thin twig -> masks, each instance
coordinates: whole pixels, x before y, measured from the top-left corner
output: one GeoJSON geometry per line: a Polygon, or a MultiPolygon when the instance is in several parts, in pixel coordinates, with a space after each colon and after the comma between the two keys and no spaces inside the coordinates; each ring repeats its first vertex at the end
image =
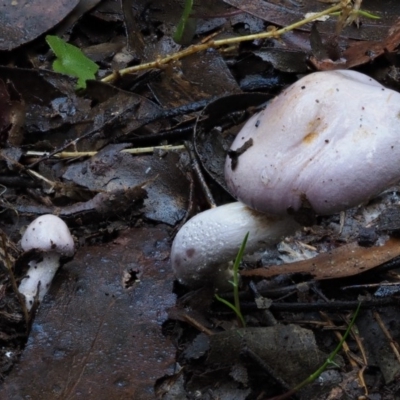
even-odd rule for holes
{"type": "Polygon", "coordinates": [[[218,48],[222,46],[240,43],[246,41],[250,41],[262,39],[279,37],[285,33],[293,30],[313,21],[323,16],[342,10],[342,5],[336,5],[318,13],[316,13],[302,20],[280,29],[275,29],[267,32],[225,39],[213,41],[203,44],[193,45],[183,50],[159,59],[155,61],[138,65],[133,67],[126,68],[112,73],[101,80],[102,82],[111,83],[115,81],[118,77],[143,70],[155,68],[160,68],[169,62],[178,60],[190,55],[213,48],[218,48]]]}
{"type": "MultiPolygon", "coordinates": [[[[360,365],[364,367],[368,365],[368,360],[366,352],[363,344],[363,340],[360,337],[359,331],[357,326],[355,323],[352,329],[352,336],[353,338],[356,342],[358,348],[361,354],[362,360],[362,364],[358,361],[360,365]]],[[[349,317],[345,317],[345,320],[348,325],[350,321],[349,317]]]]}
{"type": "MultiPolygon", "coordinates": [[[[357,364],[354,360],[352,356],[350,355],[351,351],[346,342],[344,341],[342,346],[342,350],[343,350],[352,368],[356,368],[357,364]]],[[[324,320],[328,322],[332,325],[334,325],[332,321],[326,313],[321,311],[320,314],[324,320]]],[[[335,330],[334,333],[338,340],[341,341],[343,338],[342,334],[337,330],[335,330]]]]}
{"type": "Polygon", "coordinates": [[[382,331],[388,340],[390,346],[398,361],[400,362],[400,357],[399,346],[397,342],[395,341],[386,327],[380,316],[378,312],[374,311],[373,314],[374,317],[382,331]]]}
{"type": "Polygon", "coordinates": [[[186,313],[183,317],[187,323],[194,327],[201,332],[207,335],[207,336],[211,336],[214,335],[214,332],[210,330],[198,321],[189,315],[187,314],[186,313]]]}
{"type": "Polygon", "coordinates": [[[184,144],[189,154],[191,160],[192,168],[201,186],[203,192],[210,207],[213,208],[217,207],[216,203],[210,190],[206,182],[199,163],[195,152],[193,143],[189,140],[184,142],[184,144]]]}
{"type": "MultiPolygon", "coordinates": [[[[136,148],[124,149],[120,151],[121,153],[138,154],[151,153],[157,150],[169,151],[174,150],[183,150],[186,148],[182,145],[165,145],[161,146],[156,146],[136,148]]],[[[91,157],[96,155],[99,151],[90,151],[82,152],[78,151],[72,152],[64,152],[64,151],[54,155],[54,158],[59,158],[63,159],[68,158],[91,157]]],[[[41,157],[50,155],[46,152],[34,151],[28,151],[25,156],[36,156],[41,157]]]]}

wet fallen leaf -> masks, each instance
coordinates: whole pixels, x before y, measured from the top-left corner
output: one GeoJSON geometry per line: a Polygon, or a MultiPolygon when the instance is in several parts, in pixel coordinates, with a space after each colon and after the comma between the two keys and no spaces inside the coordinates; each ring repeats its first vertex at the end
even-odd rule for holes
{"type": "MultiPolygon", "coordinates": [[[[168,122],[162,121],[148,124],[150,120],[162,110],[158,105],[144,97],[134,93],[119,89],[110,85],[97,81],[88,81],[86,93],[97,104],[91,110],[87,118],[92,118],[99,127],[97,127],[105,132],[102,139],[90,140],[86,147],[94,150],[104,147],[104,145],[117,140],[126,141],[126,136],[130,134],[135,136],[156,133],[163,129],[167,129],[169,126],[168,122]],[[117,123],[110,125],[106,122],[118,115],[117,123]],[[97,119],[102,122],[98,124],[97,119]]],[[[89,129],[86,127],[81,133],[78,126],[76,127],[77,133],[82,134],[89,129]]]]}
{"type": "MultiPolygon", "coordinates": [[[[224,2],[265,20],[273,24],[281,26],[286,26],[305,18],[305,13],[323,11],[329,4],[313,0],[291,1],[271,0],[267,1],[259,0],[248,0],[244,2],[240,0],[224,0],[224,2]]],[[[342,36],[353,39],[364,40],[379,40],[387,35],[390,28],[400,14],[400,5],[396,2],[391,2],[390,5],[385,1],[375,0],[363,0],[362,5],[362,9],[367,10],[373,14],[381,17],[381,19],[374,19],[362,18],[362,24],[359,29],[354,25],[346,27],[341,33],[342,36]],[[390,7],[390,13],[387,12],[387,7],[390,7]]],[[[328,20],[318,25],[320,32],[331,34],[335,32],[337,18],[329,18],[328,20]]],[[[311,23],[299,29],[306,31],[311,30],[311,23]]]]}
{"type": "MultiPolygon", "coordinates": [[[[183,59],[178,63],[166,66],[164,73],[160,74],[157,80],[152,80],[149,84],[152,92],[160,103],[167,108],[177,107],[191,102],[239,91],[239,88],[229,69],[220,54],[214,50],[206,53],[195,54],[183,59]]],[[[172,35],[175,31],[180,18],[183,2],[175,0],[169,0],[163,4],[164,11],[162,18],[157,7],[150,6],[147,0],[137,1],[133,10],[130,1],[124,0],[122,4],[127,30],[128,47],[135,57],[143,62],[152,61],[160,57],[179,51],[180,47],[173,39],[172,35]],[[143,20],[143,13],[147,14],[147,19],[143,20]]],[[[194,5],[196,12],[205,15],[221,9],[221,4],[208,0],[194,5]]]]}
{"type": "Polygon", "coordinates": [[[23,137],[21,129],[25,119],[25,105],[19,94],[15,89],[11,83],[6,85],[3,80],[0,79],[0,142],[3,146],[7,143],[14,146],[21,144],[23,137]]]}
{"type": "MultiPolygon", "coordinates": [[[[330,18],[325,21],[306,25],[293,32],[286,34],[278,40],[273,40],[273,46],[266,46],[253,52],[281,71],[303,73],[307,71],[309,67],[307,60],[311,55],[311,62],[317,70],[346,69],[367,63],[389,50],[397,47],[398,41],[394,36],[394,32],[400,12],[398,5],[391,5],[391,13],[386,13],[385,8],[389,3],[374,0],[364,0],[361,8],[381,17],[377,19],[372,19],[361,17],[362,22],[359,28],[352,24],[341,31],[339,36],[335,35],[337,17],[330,18]],[[309,36],[306,32],[312,31],[312,27],[318,31],[325,46],[329,53],[337,53],[336,57],[325,58],[321,59],[315,54],[315,45],[312,52],[309,44],[313,39],[313,35],[309,36]],[[388,40],[381,40],[387,36],[388,40]]],[[[314,0],[286,2],[274,0],[267,1],[257,0],[242,2],[238,0],[223,0],[227,3],[268,22],[280,26],[286,26],[304,18],[307,13],[323,11],[328,5],[314,0]]]]}
{"type": "MultiPolygon", "coordinates": [[[[88,200],[83,202],[79,202],[69,206],[57,207],[52,205],[18,204],[18,212],[40,215],[49,213],[57,215],[69,222],[73,224],[88,224],[99,219],[112,219],[118,217],[122,219],[129,220],[132,214],[134,215],[141,206],[141,201],[147,196],[146,192],[142,187],[146,185],[146,181],[142,184],[135,187],[118,189],[111,192],[104,192],[98,193],[88,200]]],[[[57,189],[58,191],[72,189],[74,185],[63,185],[63,189],[57,189]]],[[[89,191],[84,194],[89,196],[89,191]]]]}
{"type": "MultiPolygon", "coordinates": [[[[363,340],[364,344],[369,351],[369,364],[378,366],[386,382],[389,383],[397,380],[400,373],[400,363],[395,353],[391,347],[391,343],[385,333],[377,323],[376,318],[375,311],[367,311],[361,314],[357,321],[357,327],[363,340]]],[[[386,326],[390,327],[390,331],[393,338],[398,338],[400,333],[400,327],[398,323],[398,307],[390,307],[379,310],[380,317],[386,326]]]]}
{"type": "Polygon", "coordinates": [[[79,2],[79,0],[45,0],[23,1],[14,2],[6,0],[0,0],[0,50],[11,50],[36,38],[60,22],[66,16],[70,13],[79,2]]]}
{"type": "Polygon", "coordinates": [[[58,36],[62,36],[65,33],[71,29],[82,16],[101,2],[101,0],[80,0],[76,6],[62,21],[62,22],[57,25],[55,32],[58,36]]]}
{"type": "Polygon", "coordinates": [[[248,328],[236,329],[216,334],[209,337],[210,343],[210,349],[207,361],[208,365],[218,366],[218,368],[230,366],[239,361],[240,354],[247,349],[258,355],[274,372],[274,376],[281,378],[291,386],[293,386],[299,383],[322,365],[327,356],[322,351],[318,350],[313,332],[295,325],[276,325],[271,327],[257,328],[248,328]]]}
{"type": "Polygon", "coordinates": [[[91,190],[107,191],[111,192],[126,187],[134,187],[148,181],[145,189],[148,195],[142,210],[147,218],[173,225],[179,221],[185,214],[188,191],[187,179],[177,165],[179,161],[179,155],[172,152],[167,153],[163,157],[148,155],[133,156],[129,154],[119,152],[123,146],[110,145],[89,160],[75,163],[69,166],[63,178],[74,182],[91,190]]]}
{"type": "Polygon", "coordinates": [[[167,107],[176,107],[181,106],[193,101],[198,101],[202,99],[222,96],[231,93],[236,93],[240,91],[239,87],[233,77],[222,58],[216,51],[209,51],[204,54],[194,54],[182,60],[180,68],[168,69],[166,74],[162,75],[159,80],[152,82],[151,86],[152,90],[157,96],[160,102],[167,107]]]}
{"type": "Polygon", "coordinates": [[[335,61],[328,59],[318,59],[315,57],[310,57],[310,62],[319,70],[347,69],[367,63],[386,53],[394,52],[400,44],[400,19],[389,29],[388,35],[383,40],[369,41],[361,41],[351,42],[341,55],[339,59],[335,61]]]}
{"type": "Polygon", "coordinates": [[[321,254],[313,258],[307,260],[281,265],[277,265],[264,268],[258,268],[251,270],[241,272],[242,276],[257,276],[266,278],[283,274],[303,273],[312,275],[316,280],[320,280],[338,278],[356,275],[376,267],[392,259],[400,254],[400,239],[395,238],[391,238],[383,246],[362,247],[355,243],[346,244],[326,253],[321,254]]]}
{"type": "Polygon", "coordinates": [[[396,231],[396,232],[400,231],[400,205],[395,205],[391,207],[385,208],[379,216],[376,222],[376,225],[379,230],[388,231],[396,231]]]}
{"type": "Polygon", "coordinates": [[[165,309],[175,304],[175,296],[172,292],[173,277],[169,265],[169,232],[160,228],[146,228],[128,230],[112,243],[105,245],[80,248],[72,262],[66,265],[53,283],[50,293],[41,305],[33,325],[31,336],[21,359],[0,390],[0,398],[13,399],[29,397],[33,399],[70,399],[80,397],[102,399],[154,399],[154,385],[157,379],[172,373],[175,360],[175,347],[161,334],[161,325],[168,318],[165,309]]]}
{"type": "MultiPolygon", "coordinates": [[[[24,128],[26,141],[32,140],[30,135],[63,128],[70,125],[87,119],[87,115],[90,109],[90,101],[79,97],[75,93],[75,80],[67,76],[56,73],[51,71],[15,68],[0,66],[0,77],[5,81],[10,81],[18,92],[24,101],[26,106],[26,115],[24,128]]],[[[65,139],[65,132],[62,132],[63,142],[65,139]]],[[[37,139],[36,134],[33,138],[37,139]]],[[[52,138],[58,135],[54,134],[52,138]]]]}

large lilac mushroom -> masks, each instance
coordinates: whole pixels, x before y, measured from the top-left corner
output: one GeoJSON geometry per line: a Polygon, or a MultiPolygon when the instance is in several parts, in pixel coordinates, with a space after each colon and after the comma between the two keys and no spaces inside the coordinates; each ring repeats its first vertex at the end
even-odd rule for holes
{"type": "Polygon", "coordinates": [[[225,165],[225,177],[230,193],[253,209],[275,215],[283,215],[310,207],[317,215],[329,215],[361,204],[400,180],[400,94],[383,86],[368,76],[354,71],[344,70],[312,73],[301,79],[282,92],[262,111],[254,115],[245,125],[235,139],[225,165]],[[240,154],[235,154],[240,148],[247,148],[240,154]]]}
{"type": "Polygon", "coordinates": [[[59,266],[59,261],[62,256],[72,257],[74,253],[74,242],[69,230],[65,222],[55,215],[47,214],[36,218],[27,228],[21,240],[21,246],[24,251],[35,249],[41,253],[42,258],[39,262],[34,260],[29,263],[30,267],[26,275],[22,280],[18,290],[25,296],[27,309],[30,310],[36,297],[40,303],[48,290],[55,274],[59,266]]]}
{"type": "Polygon", "coordinates": [[[218,207],[201,213],[187,222],[177,234],[172,247],[171,258],[172,266],[179,281],[194,288],[207,281],[211,281],[219,287],[228,280],[230,275],[229,264],[234,258],[246,233],[250,232],[247,251],[252,252],[261,246],[275,244],[284,236],[292,234],[298,226],[289,215],[299,215],[306,210],[318,215],[329,215],[361,204],[400,180],[400,94],[384,87],[376,81],[358,72],[348,70],[312,73],[301,79],[281,93],[262,111],[254,115],[245,125],[234,140],[225,165],[225,178],[230,191],[241,203],[218,207]]]}

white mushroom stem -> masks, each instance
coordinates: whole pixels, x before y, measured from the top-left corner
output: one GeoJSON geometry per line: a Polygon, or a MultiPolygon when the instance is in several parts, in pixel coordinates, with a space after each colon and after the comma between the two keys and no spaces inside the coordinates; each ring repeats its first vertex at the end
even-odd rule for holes
{"type": "Polygon", "coordinates": [[[232,276],[231,266],[247,232],[249,232],[245,253],[250,254],[263,248],[267,248],[276,244],[286,236],[294,233],[300,226],[289,216],[272,217],[250,209],[242,203],[236,202],[205,211],[190,219],[179,231],[174,240],[171,251],[171,261],[174,272],[179,282],[184,285],[194,288],[207,283],[213,283],[216,287],[229,288],[229,281],[232,276]]]}
{"type": "Polygon", "coordinates": [[[56,252],[48,252],[43,255],[43,260],[39,262],[33,261],[29,263],[30,267],[25,278],[24,276],[19,287],[19,291],[25,296],[27,309],[30,310],[38,292],[38,302],[42,301],[50,286],[59,265],[60,254],[56,252]]]}

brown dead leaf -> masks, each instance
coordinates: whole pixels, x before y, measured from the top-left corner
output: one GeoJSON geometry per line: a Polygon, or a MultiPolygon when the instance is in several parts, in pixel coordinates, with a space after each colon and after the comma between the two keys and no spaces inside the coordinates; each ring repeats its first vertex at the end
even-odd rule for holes
{"type": "MultiPolygon", "coordinates": [[[[375,0],[364,0],[361,8],[375,15],[380,19],[373,19],[361,17],[361,24],[358,28],[354,23],[346,27],[341,31],[340,36],[336,38],[337,18],[330,18],[326,21],[317,23],[317,29],[326,47],[342,52],[337,58],[333,57],[320,59],[314,54],[310,61],[317,70],[347,69],[364,64],[387,52],[393,51],[400,44],[398,39],[400,7],[397,5],[375,0]]],[[[300,3],[296,1],[284,2],[277,0],[252,0],[244,2],[237,0],[223,0],[227,3],[268,22],[283,27],[301,20],[305,17],[306,13],[323,11],[328,5],[314,0],[305,0],[300,3]]],[[[272,63],[276,69],[288,72],[302,72],[308,67],[304,60],[306,55],[310,55],[309,40],[302,42],[305,31],[310,31],[313,25],[307,24],[295,31],[284,35],[281,40],[275,41],[273,48],[262,49],[258,51],[258,55],[272,63]],[[292,42],[294,38],[298,44],[294,49],[292,42]],[[292,60],[289,64],[285,59],[292,60]]]]}
{"type": "Polygon", "coordinates": [[[88,160],[71,164],[63,175],[64,178],[90,190],[111,192],[126,187],[132,188],[147,182],[145,189],[149,197],[145,200],[143,210],[146,217],[153,220],[173,225],[182,218],[185,213],[189,189],[186,177],[178,167],[179,159],[179,154],[170,152],[161,157],[157,155],[144,155],[136,157],[129,154],[120,152],[122,145],[109,145],[88,160]]]}
{"type": "MultiPolygon", "coordinates": [[[[269,365],[275,376],[278,376],[290,385],[294,386],[306,378],[320,366],[326,358],[326,354],[319,350],[316,344],[314,334],[310,330],[302,328],[296,325],[278,325],[269,327],[265,327],[234,329],[216,334],[209,337],[210,345],[210,349],[207,360],[208,365],[215,366],[219,368],[228,366],[232,366],[239,361],[239,357],[246,348],[256,354],[269,365]]],[[[338,357],[336,361],[340,361],[338,357]]]]}
{"type": "MultiPolygon", "coordinates": [[[[148,83],[153,94],[162,106],[170,108],[182,106],[188,103],[208,98],[221,96],[227,93],[240,92],[239,87],[219,52],[215,51],[208,52],[189,56],[176,63],[166,66],[158,78],[148,83]]],[[[149,62],[177,51],[181,48],[171,37],[177,25],[182,11],[182,2],[177,0],[170,0],[163,2],[163,10],[161,14],[159,7],[149,6],[148,0],[140,0],[135,2],[135,7],[131,6],[131,1],[122,0],[122,8],[124,13],[128,45],[129,50],[135,57],[143,62],[149,62]],[[146,21],[142,16],[146,14],[146,21]]],[[[205,15],[216,12],[224,7],[218,2],[207,0],[195,5],[196,12],[205,15]]]]}
{"type": "Polygon", "coordinates": [[[11,2],[13,1],[0,0],[0,50],[11,50],[36,38],[58,24],[79,3],[79,0],[60,0],[56,1],[50,0],[38,0],[11,2]]]}
{"type": "MultiPolygon", "coordinates": [[[[249,0],[245,1],[239,0],[224,0],[224,2],[269,22],[281,26],[285,26],[292,24],[305,18],[305,14],[309,12],[320,12],[329,7],[329,4],[324,3],[313,0],[292,1],[272,0],[249,0]]],[[[348,26],[341,32],[341,36],[353,39],[364,40],[381,40],[382,37],[386,37],[390,28],[400,14],[400,7],[398,2],[391,2],[375,0],[363,0],[362,9],[382,18],[376,19],[361,18],[362,24],[359,29],[354,25],[348,26]]],[[[317,26],[320,32],[330,34],[335,33],[337,20],[336,18],[331,18],[317,26]]],[[[311,30],[311,23],[300,28],[300,30],[307,31],[311,30]]]]}
{"type": "Polygon", "coordinates": [[[276,265],[265,268],[259,268],[242,272],[241,276],[257,276],[267,278],[283,274],[304,273],[312,275],[317,280],[339,278],[356,275],[376,267],[392,259],[400,254],[400,239],[392,238],[382,246],[367,247],[362,247],[355,243],[350,243],[323,254],[321,254],[311,259],[283,265],[276,265]]]}
{"type": "Polygon", "coordinates": [[[48,130],[61,131],[62,141],[65,142],[65,131],[69,126],[82,121],[87,121],[90,108],[90,101],[78,96],[75,91],[75,82],[73,78],[50,71],[44,70],[36,70],[4,66],[0,66],[0,77],[6,83],[11,84],[24,102],[26,111],[24,128],[25,134],[25,140],[38,139],[37,134],[40,132],[46,135],[46,140],[48,137],[48,130]]]}
{"type": "Polygon", "coordinates": [[[158,228],[140,228],[128,230],[112,243],[79,249],[72,262],[66,265],[56,278],[49,293],[41,305],[33,325],[29,341],[19,362],[0,389],[0,399],[30,398],[35,399],[74,399],[82,397],[88,399],[154,399],[154,385],[157,379],[167,374],[172,374],[175,360],[175,347],[161,332],[161,327],[167,318],[166,309],[174,304],[176,296],[172,293],[173,277],[169,264],[169,231],[158,228]]]}
{"type": "Polygon", "coordinates": [[[317,69],[322,71],[340,69],[346,69],[365,64],[386,53],[390,53],[396,50],[400,43],[400,19],[398,19],[394,25],[390,29],[388,34],[385,39],[377,41],[368,41],[350,42],[348,47],[337,61],[333,61],[330,59],[325,59],[319,60],[315,57],[311,57],[310,61],[317,69]]]}
{"type": "Polygon", "coordinates": [[[11,83],[5,84],[3,80],[0,79],[0,143],[3,147],[6,141],[11,145],[16,146],[21,144],[23,137],[21,131],[21,127],[24,123],[25,111],[24,102],[19,94],[15,89],[11,83]]]}

